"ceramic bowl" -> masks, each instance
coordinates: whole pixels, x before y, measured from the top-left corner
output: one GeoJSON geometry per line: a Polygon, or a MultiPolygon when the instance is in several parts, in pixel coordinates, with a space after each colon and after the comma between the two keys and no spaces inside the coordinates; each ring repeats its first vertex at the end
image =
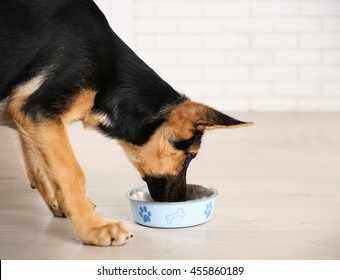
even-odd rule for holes
{"type": "Polygon", "coordinates": [[[162,228],[177,228],[194,226],[205,223],[211,219],[213,213],[215,198],[218,193],[216,189],[206,186],[187,184],[187,201],[183,202],[157,202],[153,201],[146,186],[135,188],[128,191],[127,196],[129,198],[132,212],[135,222],[144,226],[162,228]]]}

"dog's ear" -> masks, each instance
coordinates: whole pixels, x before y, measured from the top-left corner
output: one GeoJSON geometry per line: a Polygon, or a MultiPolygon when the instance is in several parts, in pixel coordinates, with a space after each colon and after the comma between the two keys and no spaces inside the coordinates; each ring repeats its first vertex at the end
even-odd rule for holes
{"type": "Polygon", "coordinates": [[[234,128],[238,127],[249,126],[254,123],[248,122],[244,122],[237,120],[222,113],[208,106],[199,103],[193,102],[188,100],[178,105],[172,113],[170,118],[172,125],[180,131],[186,131],[199,130],[201,131],[214,129],[219,128],[234,128]]]}
{"type": "Polygon", "coordinates": [[[249,126],[253,124],[252,122],[244,122],[233,118],[214,109],[205,105],[201,104],[197,104],[197,109],[199,113],[197,115],[198,119],[195,121],[194,126],[195,126],[197,130],[208,130],[220,128],[235,128],[249,126]]]}

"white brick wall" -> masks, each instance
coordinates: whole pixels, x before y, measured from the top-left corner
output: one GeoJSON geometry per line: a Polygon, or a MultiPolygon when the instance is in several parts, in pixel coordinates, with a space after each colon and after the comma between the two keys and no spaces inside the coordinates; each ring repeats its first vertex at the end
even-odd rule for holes
{"type": "Polygon", "coordinates": [[[320,110],[340,110],[340,0],[160,0],[133,0],[134,24],[134,48],[139,55],[165,79],[178,90],[185,93],[194,100],[204,102],[223,110],[295,110],[299,111],[320,110]]]}

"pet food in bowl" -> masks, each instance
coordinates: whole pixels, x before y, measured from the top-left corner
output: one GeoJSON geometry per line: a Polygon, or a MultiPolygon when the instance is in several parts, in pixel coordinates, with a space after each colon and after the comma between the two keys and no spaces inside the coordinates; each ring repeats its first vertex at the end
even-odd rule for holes
{"type": "Polygon", "coordinates": [[[129,198],[132,212],[134,218],[137,223],[148,227],[169,228],[177,228],[195,226],[207,222],[212,216],[215,198],[218,193],[215,189],[206,186],[187,184],[187,201],[183,202],[156,202],[152,199],[146,186],[135,188],[128,191],[127,196],[129,198]]]}

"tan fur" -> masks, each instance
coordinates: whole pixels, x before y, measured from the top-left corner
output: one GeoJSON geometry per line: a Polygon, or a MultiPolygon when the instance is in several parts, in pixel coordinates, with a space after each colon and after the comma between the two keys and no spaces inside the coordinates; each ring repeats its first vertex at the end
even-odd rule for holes
{"type": "Polygon", "coordinates": [[[253,122],[247,122],[242,124],[230,126],[217,125],[209,126],[204,126],[205,131],[206,130],[210,130],[224,128],[228,129],[237,128],[252,126],[253,124],[253,122]]]}
{"type": "Polygon", "coordinates": [[[30,145],[26,144],[26,141],[22,135],[18,135],[20,136],[20,141],[25,162],[27,174],[30,184],[33,189],[37,189],[54,216],[62,217],[64,214],[59,207],[57,199],[56,200],[57,195],[53,186],[49,180],[44,168],[36,157],[36,154],[31,150],[30,145]]]}
{"type": "MultiPolygon", "coordinates": [[[[194,120],[199,117],[197,111],[197,103],[190,101],[186,101],[176,106],[170,113],[168,120],[160,127],[146,144],[142,146],[137,146],[123,141],[119,141],[120,145],[122,146],[128,157],[143,177],[146,176],[154,176],[164,174],[177,176],[186,157],[185,152],[178,150],[171,144],[170,140],[183,139],[188,139],[192,137],[195,129],[194,126],[194,120]]],[[[188,152],[190,153],[197,154],[200,147],[199,145],[193,145],[188,152]]]]}
{"type": "Polygon", "coordinates": [[[131,162],[132,162],[141,175],[142,177],[147,176],[155,176],[165,174],[176,176],[180,169],[181,164],[185,159],[185,155],[183,151],[180,151],[174,148],[169,141],[168,135],[165,127],[164,127],[157,130],[150,140],[145,145],[141,146],[134,145],[120,140],[118,141],[126,153],[131,162]]]}
{"type": "Polygon", "coordinates": [[[85,120],[83,119],[88,118],[90,113],[93,106],[94,100],[96,94],[95,90],[88,89],[84,89],[79,93],[78,94],[76,99],[69,105],[68,109],[61,117],[63,123],[68,124],[71,122],[81,120],[85,120]]]}
{"type": "Polygon", "coordinates": [[[102,114],[98,114],[92,113],[90,114],[88,114],[83,120],[83,124],[85,128],[93,128],[98,127],[99,123],[100,124],[107,127],[111,125],[111,122],[106,115],[102,114]]]}
{"type": "Polygon", "coordinates": [[[166,125],[168,130],[172,132],[175,136],[184,139],[191,138],[195,129],[195,122],[200,119],[200,113],[201,104],[188,100],[181,103],[173,109],[170,113],[170,115],[166,125]]]}
{"type": "Polygon", "coordinates": [[[20,85],[14,89],[13,94],[16,96],[28,97],[30,95],[38,89],[40,88],[40,87],[43,83],[47,74],[47,71],[43,71],[43,72],[30,80],[20,85]]]}
{"type": "MultiPolygon", "coordinates": [[[[23,102],[25,100],[40,87],[43,83],[47,74],[47,71],[43,71],[43,72],[30,80],[20,85],[13,90],[12,95],[19,99],[23,102]]],[[[12,116],[9,112],[8,108],[10,103],[12,101],[10,97],[9,97],[0,102],[0,124],[14,128],[15,127],[12,116]]]]}
{"type": "Polygon", "coordinates": [[[8,97],[0,102],[0,125],[6,126],[14,128],[14,124],[12,119],[8,111],[8,105],[10,100],[8,97]]]}

